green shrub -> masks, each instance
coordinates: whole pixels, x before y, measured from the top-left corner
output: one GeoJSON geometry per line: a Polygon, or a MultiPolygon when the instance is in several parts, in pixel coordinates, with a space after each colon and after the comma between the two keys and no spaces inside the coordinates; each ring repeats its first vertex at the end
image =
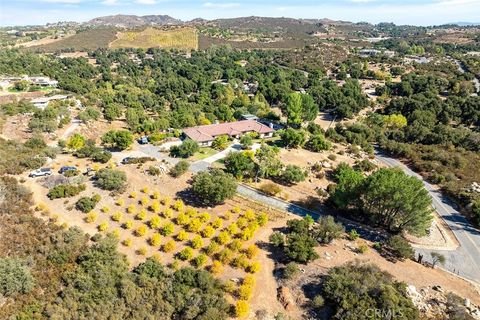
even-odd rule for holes
{"type": "Polygon", "coordinates": [[[396,235],[389,238],[385,244],[384,249],[388,251],[392,255],[396,258],[402,260],[406,259],[410,259],[414,257],[414,250],[408,241],[403,238],[401,235],[396,235]]]}
{"type": "Polygon", "coordinates": [[[281,173],[280,178],[282,182],[289,185],[298,183],[304,181],[306,177],[306,173],[299,166],[293,165],[287,165],[284,171],[281,173]]]}
{"type": "Polygon", "coordinates": [[[92,160],[96,162],[105,163],[107,163],[112,157],[112,156],[111,152],[105,151],[98,151],[94,153],[93,153],[91,157],[92,160]]]}
{"type": "Polygon", "coordinates": [[[320,295],[316,295],[312,300],[312,304],[313,308],[318,309],[323,307],[325,303],[325,302],[324,298],[320,295]]]}
{"type": "Polygon", "coordinates": [[[95,176],[97,186],[104,190],[115,191],[119,191],[123,189],[127,180],[125,172],[117,170],[105,168],[99,170],[95,176]]]}
{"type": "Polygon", "coordinates": [[[270,235],[269,240],[271,244],[277,247],[281,247],[284,246],[285,242],[285,237],[283,233],[279,232],[275,232],[270,235]]]}
{"type": "Polygon", "coordinates": [[[265,183],[260,186],[260,190],[264,193],[271,196],[275,196],[279,194],[282,190],[282,188],[278,185],[274,183],[270,182],[266,182],[268,183],[265,183]]]}
{"type": "Polygon", "coordinates": [[[220,135],[222,136],[217,136],[214,140],[211,147],[217,150],[223,150],[227,148],[228,147],[229,137],[226,135],[220,135]]]}
{"type": "Polygon", "coordinates": [[[287,279],[292,279],[301,272],[300,271],[300,270],[297,263],[293,262],[291,262],[287,264],[283,270],[283,277],[287,279]]]}
{"type": "Polygon", "coordinates": [[[331,149],[331,143],[321,134],[318,134],[314,135],[308,140],[306,144],[306,148],[314,152],[319,152],[323,150],[327,150],[331,149]]]}
{"type": "Polygon", "coordinates": [[[60,184],[50,189],[47,195],[50,199],[64,198],[69,197],[75,196],[86,189],[86,186],[83,184],[79,185],[65,184],[60,184]]]}
{"type": "Polygon", "coordinates": [[[418,310],[406,293],[406,284],[395,281],[393,277],[386,272],[381,270],[376,265],[356,262],[331,269],[325,280],[322,283],[322,295],[327,301],[331,302],[336,319],[370,319],[366,315],[368,310],[378,310],[384,314],[383,312],[393,312],[390,319],[396,319],[399,314],[401,319],[419,319],[419,314],[418,310]]]}
{"type": "Polygon", "coordinates": [[[353,241],[359,238],[359,236],[358,232],[354,229],[352,229],[348,234],[348,238],[353,241]]]}
{"type": "Polygon", "coordinates": [[[99,195],[95,195],[92,197],[83,197],[79,199],[76,203],[76,208],[81,211],[85,213],[92,211],[100,200],[100,196],[99,195]]]}
{"type": "Polygon", "coordinates": [[[190,164],[189,162],[185,160],[180,160],[170,171],[170,175],[173,177],[178,177],[182,175],[187,172],[190,166],[190,164]]]}
{"type": "Polygon", "coordinates": [[[171,156],[185,158],[187,158],[191,156],[196,153],[199,149],[199,147],[198,143],[190,139],[187,139],[183,141],[183,143],[179,146],[173,146],[170,148],[170,152],[171,156]]]}
{"type": "Polygon", "coordinates": [[[345,230],[341,223],[336,223],[333,216],[323,216],[319,218],[318,223],[314,228],[314,231],[313,231],[318,242],[325,244],[329,244],[335,239],[341,237],[345,230]]]}
{"type": "Polygon", "coordinates": [[[158,176],[162,173],[161,172],[160,168],[159,168],[155,166],[149,166],[148,170],[147,168],[147,173],[152,176],[158,176]]]}
{"type": "Polygon", "coordinates": [[[182,260],[187,261],[185,260],[190,260],[193,256],[193,250],[189,247],[185,247],[183,250],[178,253],[178,257],[182,260]]]}
{"type": "Polygon", "coordinates": [[[359,171],[368,172],[373,171],[376,167],[376,165],[370,161],[366,159],[362,160],[355,163],[354,168],[359,171]]]}
{"type": "Polygon", "coordinates": [[[67,177],[72,177],[76,176],[80,174],[80,171],[78,170],[68,170],[64,172],[64,176],[67,177]]]}
{"type": "Polygon", "coordinates": [[[29,292],[33,288],[34,284],[34,279],[30,272],[30,270],[25,264],[20,261],[16,259],[6,258],[0,258],[0,296],[5,296],[7,297],[12,296],[18,293],[22,293],[23,294],[29,292]]]}

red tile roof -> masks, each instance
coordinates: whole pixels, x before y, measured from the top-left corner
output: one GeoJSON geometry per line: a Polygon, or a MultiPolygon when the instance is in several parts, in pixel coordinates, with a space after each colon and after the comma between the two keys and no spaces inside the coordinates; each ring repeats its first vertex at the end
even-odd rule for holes
{"type": "Polygon", "coordinates": [[[254,120],[244,120],[240,121],[216,124],[199,126],[184,129],[183,131],[186,136],[195,141],[200,142],[206,142],[214,140],[218,136],[223,135],[227,135],[231,136],[240,135],[249,132],[256,132],[262,134],[273,132],[274,130],[271,128],[254,120]]]}

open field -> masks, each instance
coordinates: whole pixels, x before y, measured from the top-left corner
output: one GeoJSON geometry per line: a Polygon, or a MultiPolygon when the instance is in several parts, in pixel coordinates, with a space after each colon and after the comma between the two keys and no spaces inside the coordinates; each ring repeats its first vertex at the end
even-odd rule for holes
{"type": "Polygon", "coordinates": [[[158,47],[168,49],[195,50],[198,49],[198,39],[197,30],[192,28],[182,28],[170,30],[162,30],[150,27],[142,31],[129,31],[117,33],[117,39],[110,44],[110,47],[115,48],[125,48],[129,47],[138,48],[149,48],[158,47]]]}
{"type": "MultiPolygon", "coordinates": [[[[281,192],[277,196],[285,200],[296,203],[308,208],[315,209],[319,204],[319,197],[316,190],[321,189],[325,190],[332,181],[328,180],[328,176],[338,164],[344,162],[353,165],[356,159],[350,154],[346,152],[346,147],[335,143],[335,148],[329,151],[317,152],[312,152],[308,150],[300,148],[294,149],[281,149],[279,156],[283,164],[290,165],[297,165],[309,173],[306,180],[290,186],[286,186],[273,182],[281,188],[281,192]],[[320,175],[311,171],[312,166],[316,164],[325,164],[320,175]]],[[[250,184],[253,188],[260,189],[266,183],[270,182],[267,178],[262,181],[250,184]]],[[[361,160],[360,155],[357,160],[361,160]]]]}
{"type": "Polygon", "coordinates": [[[47,45],[64,40],[74,35],[75,34],[69,34],[62,37],[58,37],[56,38],[52,36],[50,36],[36,40],[25,42],[16,43],[14,47],[29,47],[47,45]]]}
{"type": "Polygon", "coordinates": [[[213,45],[218,46],[227,46],[238,49],[287,49],[300,48],[305,46],[306,41],[302,39],[290,39],[281,41],[271,42],[245,41],[231,41],[227,40],[204,35],[199,35],[199,49],[204,50],[209,48],[213,45]]]}
{"type": "Polygon", "coordinates": [[[110,42],[115,40],[116,29],[110,27],[108,28],[100,28],[90,29],[79,32],[74,35],[52,43],[24,48],[26,50],[37,52],[55,52],[70,49],[68,50],[83,51],[94,50],[98,48],[107,48],[110,42]]]}

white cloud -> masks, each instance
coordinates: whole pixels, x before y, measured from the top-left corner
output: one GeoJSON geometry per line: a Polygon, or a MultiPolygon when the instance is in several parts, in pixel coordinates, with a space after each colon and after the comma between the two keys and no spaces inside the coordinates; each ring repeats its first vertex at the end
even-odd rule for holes
{"type": "Polygon", "coordinates": [[[136,0],[136,3],[141,4],[149,5],[153,5],[157,3],[157,1],[155,0],[136,0]]]}
{"type": "Polygon", "coordinates": [[[105,0],[101,2],[102,4],[107,5],[116,5],[120,4],[118,2],[118,0],[105,0]]]}
{"type": "Polygon", "coordinates": [[[82,2],[82,0],[42,0],[43,2],[54,3],[73,4],[76,4],[82,2]]]}
{"type": "Polygon", "coordinates": [[[435,3],[433,4],[436,5],[455,6],[464,5],[479,4],[480,6],[480,0],[442,0],[435,3]]]}
{"type": "Polygon", "coordinates": [[[357,3],[369,3],[377,1],[375,0],[349,0],[350,2],[357,3]]]}
{"type": "Polygon", "coordinates": [[[238,7],[241,5],[238,3],[232,3],[234,2],[226,3],[219,3],[207,2],[202,5],[207,8],[222,9],[226,9],[238,7]]]}

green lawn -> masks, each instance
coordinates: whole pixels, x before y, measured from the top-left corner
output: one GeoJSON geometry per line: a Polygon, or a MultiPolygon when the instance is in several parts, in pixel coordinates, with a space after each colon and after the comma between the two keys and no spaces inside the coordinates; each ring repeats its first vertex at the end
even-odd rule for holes
{"type": "Polygon", "coordinates": [[[214,149],[210,147],[202,147],[199,152],[195,153],[191,158],[192,161],[195,161],[202,160],[211,156],[219,152],[219,151],[214,149]]]}

